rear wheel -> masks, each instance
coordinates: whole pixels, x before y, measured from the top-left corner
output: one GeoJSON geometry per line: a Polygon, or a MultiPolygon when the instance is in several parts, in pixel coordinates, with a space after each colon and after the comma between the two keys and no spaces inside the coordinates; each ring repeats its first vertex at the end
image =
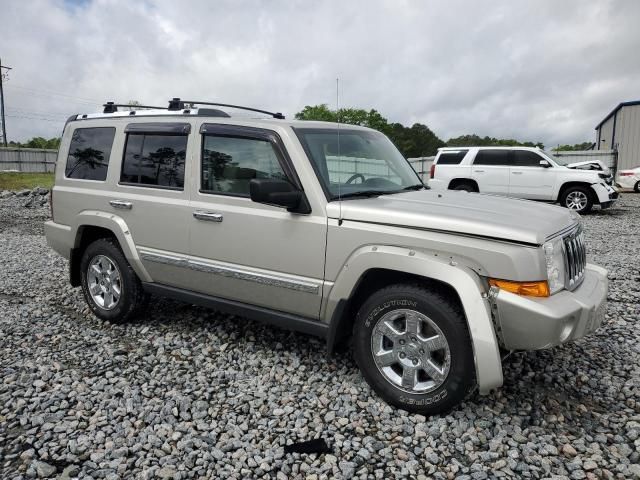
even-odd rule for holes
{"type": "Polygon", "coordinates": [[[638,181],[634,186],[634,188],[635,192],[640,193],[640,181],[638,181]]]}
{"type": "Polygon", "coordinates": [[[475,384],[475,370],[469,334],[465,319],[458,305],[443,295],[416,285],[399,284],[387,287],[375,293],[362,306],[357,315],[354,327],[354,352],[356,361],[364,377],[376,393],[390,404],[409,411],[428,415],[445,412],[459,403],[467,396],[475,384]]]}
{"type": "Polygon", "coordinates": [[[115,242],[110,239],[103,238],[95,241],[88,246],[83,253],[80,266],[81,276],[81,286],[87,303],[95,315],[101,319],[117,323],[124,322],[133,317],[145,303],[147,296],[143,290],[140,281],[115,242]]]}
{"type": "Polygon", "coordinates": [[[572,186],[564,190],[561,196],[560,201],[561,205],[567,208],[575,211],[581,214],[589,212],[593,206],[593,202],[591,192],[587,187],[581,186],[572,186]]]}

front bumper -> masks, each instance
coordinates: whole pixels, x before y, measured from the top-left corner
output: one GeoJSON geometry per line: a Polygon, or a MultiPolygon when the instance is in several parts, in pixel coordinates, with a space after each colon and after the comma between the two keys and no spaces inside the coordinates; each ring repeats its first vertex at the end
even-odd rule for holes
{"type": "Polygon", "coordinates": [[[592,184],[591,187],[595,194],[597,198],[598,202],[603,208],[607,208],[613,205],[618,198],[619,194],[614,187],[611,186],[604,183],[600,183],[596,184],[592,184]]]}
{"type": "Polygon", "coordinates": [[[500,289],[493,300],[492,311],[501,342],[501,346],[509,350],[536,350],[548,348],[581,338],[597,329],[601,324],[605,315],[608,286],[607,271],[599,266],[588,264],[582,284],[574,291],[565,290],[549,297],[543,298],[520,296],[500,289]]]}

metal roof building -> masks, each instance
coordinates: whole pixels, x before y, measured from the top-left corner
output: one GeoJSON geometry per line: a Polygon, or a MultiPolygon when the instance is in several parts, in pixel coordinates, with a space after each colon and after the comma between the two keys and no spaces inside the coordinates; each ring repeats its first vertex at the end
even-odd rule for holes
{"type": "Polygon", "coordinates": [[[616,106],[595,128],[597,137],[596,149],[601,150],[607,150],[612,149],[618,151],[617,162],[617,170],[628,169],[640,165],[640,100],[623,102],[616,106]]]}

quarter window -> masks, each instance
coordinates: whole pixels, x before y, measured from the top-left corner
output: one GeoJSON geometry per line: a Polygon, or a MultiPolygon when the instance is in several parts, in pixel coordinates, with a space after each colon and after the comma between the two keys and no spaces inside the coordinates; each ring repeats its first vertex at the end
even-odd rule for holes
{"type": "Polygon", "coordinates": [[[449,152],[443,152],[438,159],[437,164],[440,165],[455,165],[460,164],[464,157],[465,157],[468,150],[459,150],[461,151],[449,152]]]}
{"type": "Polygon", "coordinates": [[[544,159],[535,152],[530,151],[518,150],[513,150],[513,158],[512,165],[518,167],[540,167],[540,161],[544,159]]]}
{"type": "Polygon", "coordinates": [[[184,189],[184,174],[187,140],[187,135],[171,135],[147,133],[128,133],[120,181],[122,183],[178,189],[184,189]]]}
{"type": "Polygon", "coordinates": [[[271,143],[266,140],[250,138],[209,135],[204,135],[201,162],[201,191],[207,193],[220,193],[232,195],[249,196],[249,184],[251,179],[268,178],[287,179],[271,143]]]}
{"type": "Polygon", "coordinates": [[[99,127],[97,128],[79,128],[74,131],[71,140],[65,170],[65,176],[68,178],[103,181],[106,179],[109,159],[115,134],[115,128],[111,127],[99,127]]]}
{"type": "Polygon", "coordinates": [[[479,150],[476,155],[474,162],[474,165],[486,165],[505,166],[509,165],[509,150],[479,150]]]}

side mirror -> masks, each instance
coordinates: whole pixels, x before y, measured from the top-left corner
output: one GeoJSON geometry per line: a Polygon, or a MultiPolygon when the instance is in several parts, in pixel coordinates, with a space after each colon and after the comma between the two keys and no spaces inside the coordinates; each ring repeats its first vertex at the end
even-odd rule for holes
{"type": "Polygon", "coordinates": [[[551,165],[548,161],[543,159],[544,160],[540,160],[539,163],[540,167],[546,168],[550,168],[551,166],[551,165]]]}
{"type": "Polygon", "coordinates": [[[252,179],[249,184],[251,200],[255,202],[260,203],[283,207],[291,212],[298,213],[310,213],[310,208],[303,192],[299,190],[287,181],[276,179],[252,179]]]}

